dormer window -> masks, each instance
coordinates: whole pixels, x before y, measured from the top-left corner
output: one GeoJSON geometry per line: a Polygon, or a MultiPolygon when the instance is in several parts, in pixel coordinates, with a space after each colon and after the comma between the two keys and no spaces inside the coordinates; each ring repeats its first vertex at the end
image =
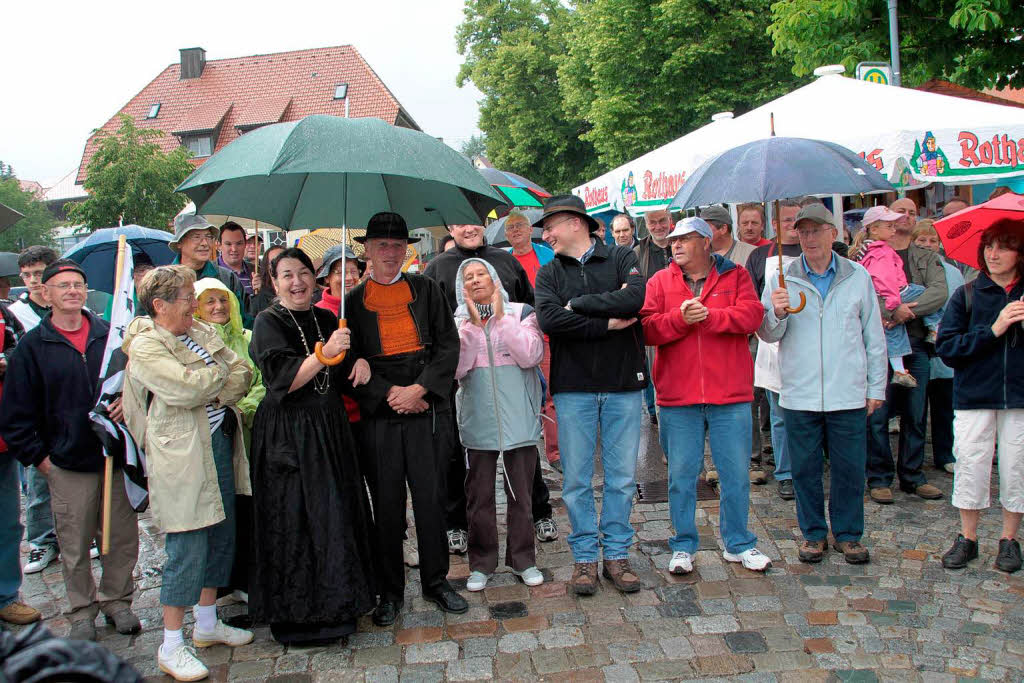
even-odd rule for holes
{"type": "Polygon", "coordinates": [[[182,144],[192,153],[194,157],[207,157],[212,154],[213,140],[212,136],[207,133],[202,135],[193,135],[183,136],[182,140],[182,144]]]}
{"type": "Polygon", "coordinates": [[[337,84],[334,93],[334,100],[340,100],[345,99],[347,95],[348,83],[337,84]]]}
{"type": "Polygon", "coordinates": [[[158,102],[151,105],[146,116],[147,119],[153,119],[157,118],[159,111],[161,107],[161,103],[158,102]]]}

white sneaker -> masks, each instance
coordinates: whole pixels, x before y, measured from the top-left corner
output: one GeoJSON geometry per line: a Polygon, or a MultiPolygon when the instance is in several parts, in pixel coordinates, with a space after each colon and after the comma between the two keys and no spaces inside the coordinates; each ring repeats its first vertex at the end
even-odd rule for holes
{"type": "Polygon", "coordinates": [[[233,647],[249,644],[254,639],[254,632],[229,626],[218,619],[212,633],[202,633],[197,626],[193,632],[192,638],[194,646],[198,648],[203,648],[218,644],[223,644],[233,647]]]}
{"type": "Polygon", "coordinates": [[[412,568],[418,568],[420,563],[417,542],[415,538],[411,537],[403,540],[403,558],[405,566],[412,568]]]}
{"type": "Polygon", "coordinates": [[[668,569],[671,574],[680,575],[690,574],[693,570],[693,559],[691,554],[684,551],[675,551],[668,565],[668,569]]]}
{"type": "Polygon", "coordinates": [[[97,543],[94,538],[91,544],[89,554],[90,552],[90,559],[96,559],[99,557],[100,553],[97,543]]]}
{"type": "Polygon", "coordinates": [[[158,665],[160,670],[178,681],[196,681],[206,678],[209,674],[209,669],[196,657],[195,650],[181,643],[169,656],[165,656],[162,645],[158,647],[158,665]]]}
{"type": "Polygon", "coordinates": [[[752,571],[759,571],[763,572],[772,566],[770,558],[759,551],[755,548],[751,548],[738,554],[734,554],[727,551],[723,552],[724,559],[729,562],[742,563],[743,567],[752,571]]]}
{"type": "Polygon", "coordinates": [[[471,592],[478,592],[484,590],[489,579],[489,575],[479,571],[473,571],[470,575],[467,581],[467,590],[471,592]]]}
{"type": "Polygon", "coordinates": [[[521,579],[526,586],[537,586],[543,584],[544,580],[542,572],[535,566],[526,569],[520,572],[513,570],[513,573],[521,579]]]}
{"type": "Polygon", "coordinates": [[[52,545],[38,546],[30,546],[29,559],[22,570],[26,574],[38,573],[45,569],[48,565],[57,559],[58,553],[56,546],[52,545]]]}

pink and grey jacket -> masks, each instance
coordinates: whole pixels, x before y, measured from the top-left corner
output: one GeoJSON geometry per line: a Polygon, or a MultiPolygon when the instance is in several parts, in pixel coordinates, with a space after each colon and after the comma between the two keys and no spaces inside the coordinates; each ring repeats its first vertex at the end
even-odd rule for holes
{"type": "Polygon", "coordinates": [[[903,267],[903,261],[895,250],[887,242],[880,240],[873,240],[865,245],[866,252],[859,262],[869,273],[877,294],[882,297],[885,302],[885,308],[889,311],[896,309],[901,303],[901,291],[908,283],[903,267]]]}

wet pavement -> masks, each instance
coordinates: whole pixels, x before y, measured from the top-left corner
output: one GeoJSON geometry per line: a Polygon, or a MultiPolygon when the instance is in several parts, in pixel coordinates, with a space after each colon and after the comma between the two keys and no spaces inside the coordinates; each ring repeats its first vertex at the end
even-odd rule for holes
{"type": "MultiPolygon", "coordinates": [[[[866,501],[866,544],[873,555],[870,565],[848,565],[834,552],[819,566],[800,563],[796,556],[800,538],[793,504],[777,497],[774,481],[751,488],[751,527],[774,564],[766,574],[756,574],[723,561],[718,533],[718,501],[698,502],[697,521],[702,538],[693,574],[682,578],[668,574],[670,523],[667,503],[636,503],[631,520],[637,535],[631,560],[646,589],[625,596],[603,581],[597,595],[580,599],[566,592],[573,564],[565,538],[569,531],[557,472],[547,472],[560,538],[538,546],[538,563],[548,581],[530,589],[505,570],[495,574],[484,592],[465,593],[471,609],[464,615],[445,615],[419,597],[418,573],[410,570],[404,611],[394,628],[377,628],[364,616],[357,635],[330,647],[283,647],[271,639],[267,628],[257,628],[254,643],[234,650],[221,646],[199,651],[214,680],[341,681],[611,680],[875,681],[1024,680],[1024,572],[1010,576],[992,569],[1000,522],[996,508],[982,515],[980,557],[967,570],[945,571],[938,561],[956,533],[959,518],[948,502],[952,476],[929,468],[927,479],[948,494],[945,500],[927,501],[897,492],[895,505],[881,506],[866,501]]],[[[100,643],[134,665],[143,675],[160,681],[154,656],[162,635],[159,593],[163,538],[144,514],[135,610],[143,621],[143,633],[124,637],[99,620],[100,643]]],[[[64,590],[58,562],[41,573],[24,577],[23,594],[28,603],[43,611],[48,627],[65,636],[70,626],[62,614],[64,590]]],[[[646,428],[637,479],[650,482],[666,478],[655,429],[646,428]]],[[[451,559],[450,579],[461,591],[470,572],[464,556],[451,559]]],[[[223,618],[244,614],[244,604],[222,605],[223,618]]],[[[191,614],[186,616],[186,639],[191,631],[191,614]]]]}

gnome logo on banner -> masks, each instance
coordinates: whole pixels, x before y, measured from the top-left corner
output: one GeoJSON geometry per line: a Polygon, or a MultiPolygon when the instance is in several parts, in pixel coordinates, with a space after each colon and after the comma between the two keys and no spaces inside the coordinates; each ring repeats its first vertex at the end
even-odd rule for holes
{"type": "Polygon", "coordinates": [[[637,201],[638,195],[634,174],[631,170],[623,181],[621,189],[621,193],[624,207],[629,208],[637,201]]]}
{"type": "Polygon", "coordinates": [[[949,166],[946,156],[938,145],[937,140],[932,132],[928,131],[920,142],[916,140],[911,160],[914,171],[921,175],[930,176],[938,176],[945,175],[949,166]]]}

